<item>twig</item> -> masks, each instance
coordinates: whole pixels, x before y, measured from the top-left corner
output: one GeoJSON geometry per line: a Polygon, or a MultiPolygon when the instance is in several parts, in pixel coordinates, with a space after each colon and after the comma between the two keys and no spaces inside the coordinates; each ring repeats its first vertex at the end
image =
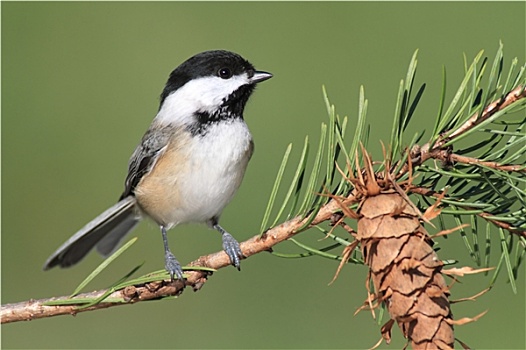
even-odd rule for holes
{"type": "MultiPolygon", "coordinates": [[[[36,300],[31,300],[17,303],[2,305],[0,314],[2,324],[20,321],[27,321],[41,318],[67,314],[74,315],[80,312],[89,311],[138,302],[157,299],[164,297],[177,295],[181,293],[183,289],[183,283],[178,281],[171,283],[165,283],[165,281],[149,283],[138,286],[128,287],[122,290],[115,291],[111,294],[102,302],[89,307],[83,308],[80,300],[92,299],[97,299],[108,291],[104,290],[80,294],[72,298],[67,296],[36,300]],[[62,305],[45,305],[54,302],[74,302],[79,299],[78,304],[62,305]]],[[[186,283],[197,283],[193,280],[186,283]]],[[[191,277],[196,277],[192,273],[191,277]]]]}
{"type": "Polygon", "coordinates": [[[523,230],[515,228],[509,224],[509,223],[490,218],[492,214],[484,212],[477,215],[481,217],[497,226],[510,232],[526,238],[526,230],[523,230]]]}
{"type": "Polygon", "coordinates": [[[497,170],[507,172],[511,172],[526,173],[526,165],[522,164],[501,164],[497,162],[491,161],[484,161],[477,158],[459,155],[451,152],[449,149],[437,149],[427,154],[430,159],[435,159],[439,160],[444,164],[448,164],[459,163],[471,165],[479,165],[488,167],[497,170]]]}
{"type": "Polygon", "coordinates": [[[497,170],[508,172],[513,172],[526,173],[526,165],[522,164],[521,165],[511,164],[501,164],[496,162],[488,161],[483,161],[479,159],[470,157],[463,156],[455,154],[449,154],[449,161],[460,163],[469,164],[473,165],[474,164],[485,166],[497,170]]]}
{"type": "Polygon", "coordinates": [[[490,117],[498,111],[503,109],[509,105],[517,101],[522,98],[526,98],[526,90],[524,86],[519,85],[515,89],[511,91],[504,97],[492,103],[486,107],[481,115],[477,113],[472,116],[459,128],[449,135],[448,139],[453,139],[463,134],[475,126],[481,123],[490,117]]]}
{"type": "MultiPolygon", "coordinates": [[[[512,233],[520,236],[526,238],[526,230],[521,229],[513,227],[509,223],[491,218],[492,214],[486,212],[482,212],[476,215],[492,223],[497,226],[506,230],[512,233]]],[[[409,189],[409,192],[429,197],[440,198],[441,193],[427,188],[411,186],[409,189]]],[[[470,210],[475,210],[475,208],[465,207],[465,209],[470,210]]]]}
{"type": "MultiPolygon", "coordinates": [[[[521,99],[526,98],[526,88],[523,86],[519,86],[508,93],[505,97],[495,101],[488,105],[481,114],[477,113],[473,114],[466,122],[454,131],[447,137],[443,137],[441,138],[433,144],[427,143],[421,147],[414,147],[411,151],[412,166],[420,165],[430,158],[439,158],[443,155],[437,152],[445,151],[444,146],[447,142],[463,134],[475,126],[486,120],[492,116],[497,112],[514,103],[521,99]]],[[[406,163],[399,172],[399,175],[408,172],[408,166],[406,163]]]]}
{"type": "MultiPolygon", "coordinates": [[[[167,280],[147,283],[128,287],[113,292],[101,302],[88,307],[81,308],[86,299],[94,300],[108,292],[108,290],[103,290],[80,294],[72,298],[67,296],[27,301],[2,305],[0,312],[1,323],[7,323],[31,320],[60,315],[75,315],[81,312],[96,310],[115,306],[131,304],[144,301],[159,299],[172,296],[177,296],[183,292],[185,285],[179,281],[171,282],[167,280]],[[45,305],[54,302],[72,303],[67,305],[45,305]]],[[[275,245],[296,235],[307,219],[302,217],[296,217],[274,228],[268,230],[263,236],[257,235],[240,244],[242,251],[246,258],[264,251],[269,251],[275,245]]],[[[230,262],[225,252],[221,251],[200,258],[190,263],[189,266],[199,266],[217,269],[229,266],[230,262]]],[[[210,273],[206,271],[187,271],[186,286],[191,286],[195,292],[204,285],[210,273]]],[[[339,209],[337,203],[333,199],[320,209],[315,218],[311,223],[310,227],[330,219],[333,213],[339,209]]],[[[303,231],[309,228],[305,227],[303,231]]]]}

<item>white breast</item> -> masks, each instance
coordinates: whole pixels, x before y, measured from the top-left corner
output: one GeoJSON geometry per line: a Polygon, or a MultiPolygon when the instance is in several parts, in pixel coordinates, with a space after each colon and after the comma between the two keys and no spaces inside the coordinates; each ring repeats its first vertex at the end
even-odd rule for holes
{"type": "MultiPolygon", "coordinates": [[[[177,184],[180,194],[178,207],[174,208],[170,220],[171,226],[188,222],[205,222],[214,217],[218,218],[224,208],[231,200],[240,185],[253,150],[252,137],[243,119],[223,121],[210,125],[205,136],[194,136],[189,143],[187,162],[184,172],[178,172],[177,184]]],[[[173,163],[174,169],[181,165],[173,163]]]]}

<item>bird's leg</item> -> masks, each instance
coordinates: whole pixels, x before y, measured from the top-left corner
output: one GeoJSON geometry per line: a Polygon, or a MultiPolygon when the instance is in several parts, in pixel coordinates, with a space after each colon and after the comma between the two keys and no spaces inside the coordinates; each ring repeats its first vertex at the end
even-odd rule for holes
{"type": "Polygon", "coordinates": [[[223,249],[229,257],[231,264],[240,270],[240,259],[245,257],[244,256],[236,239],[219,225],[216,220],[212,220],[211,223],[213,228],[220,232],[222,236],[222,241],[223,249]]]}
{"type": "Polygon", "coordinates": [[[180,264],[171,251],[170,251],[167,238],[167,234],[165,226],[160,226],[161,231],[164,245],[165,255],[165,268],[169,273],[172,281],[174,281],[174,276],[177,276],[178,280],[184,281],[182,269],[180,264]]]}

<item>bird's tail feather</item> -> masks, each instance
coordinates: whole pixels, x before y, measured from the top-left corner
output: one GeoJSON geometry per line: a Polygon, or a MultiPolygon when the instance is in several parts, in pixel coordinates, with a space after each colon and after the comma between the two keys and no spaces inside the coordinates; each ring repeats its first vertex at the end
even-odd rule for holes
{"type": "Polygon", "coordinates": [[[136,199],[132,196],[128,196],[120,201],[116,204],[105,211],[86,225],[71,237],[50,256],[44,265],[44,271],[55,266],[68,267],[78,263],[96,245],[97,251],[103,255],[107,255],[112,252],[117,245],[124,236],[133,229],[140,220],[140,215],[136,208],[136,199]]]}

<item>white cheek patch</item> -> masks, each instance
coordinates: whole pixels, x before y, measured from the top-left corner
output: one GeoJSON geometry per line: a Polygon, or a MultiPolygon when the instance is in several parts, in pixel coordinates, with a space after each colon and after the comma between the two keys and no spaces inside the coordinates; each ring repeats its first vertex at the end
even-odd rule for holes
{"type": "Polygon", "coordinates": [[[219,77],[205,77],[194,79],[190,81],[166,98],[156,118],[159,123],[167,123],[178,122],[186,124],[193,122],[193,115],[197,112],[212,112],[219,108],[223,100],[235,91],[240,87],[250,83],[250,81],[246,73],[234,76],[229,79],[223,79],[219,77]]]}

